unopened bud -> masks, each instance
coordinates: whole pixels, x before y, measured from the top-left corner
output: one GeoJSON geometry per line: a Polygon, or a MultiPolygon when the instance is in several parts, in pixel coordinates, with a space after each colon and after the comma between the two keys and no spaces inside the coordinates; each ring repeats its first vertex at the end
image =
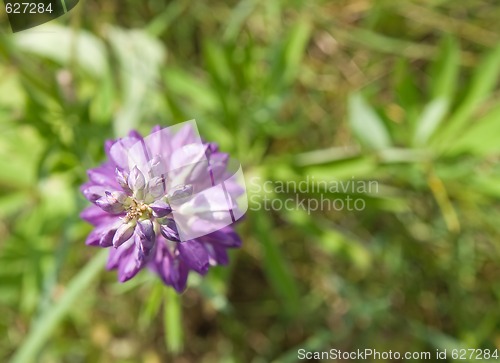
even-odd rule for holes
{"type": "Polygon", "coordinates": [[[169,240],[176,242],[180,242],[179,233],[178,235],[177,227],[174,220],[169,218],[165,218],[160,226],[160,230],[162,235],[169,240]]]}
{"type": "Polygon", "coordinates": [[[156,236],[153,224],[151,220],[147,219],[148,220],[142,220],[138,222],[137,229],[138,242],[138,246],[141,252],[145,257],[149,256],[149,255],[153,248],[156,240],[156,236]]]}
{"type": "Polygon", "coordinates": [[[132,191],[129,186],[127,182],[128,179],[126,174],[117,168],[115,169],[116,179],[118,183],[119,183],[123,190],[123,191],[129,195],[132,195],[132,191]]]}
{"type": "Polygon", "coordinates": [[[155,199],[162,197],[165,193],[165,181],[163,178],[159,177],[153,177],[148,183],[148,195],[155,199]]]}
{"type": "Polygon", "coordinates": [[[167,197],[170,202],[174,202],[188,197],[192,195],[193,193],[193,187],[190,183],[185,185],[180,185],[176,187],[169,191],[167,197]]]}
{"type": "Polygon", "coordinates": [[[160,177],[164,176],[167,172],[167,170],[163,161],[162,157],[160,155],[156,155],[150,160],[149,165],[149,175],[151,178],[156,177],[160,177]]]}
{"type": "Polygon", "coordinates": [[[146,183],[144,176],[141,171],[136,167],[138,166],[134,166],[128,178],[128,185],[134,192],[145,189],[146,183]]]}
{"type": "Polygon", "coordinates": [[[157,218],[162,218],[166,216],[172,212],[172,210],[169,204],[163,201],[159,200],[149,205],[153,212],[153,216],[157,218]]]}
{"type": "Polygon", "coordinates": [[[136,225],[135,221],[130,221],[130,222],[122,224],[116,231],[115,235],[114,235],[112,243],[115,248],[117,248],[120,246],[129,239],[134,234],[135,226],[136,225]]]}
{"type": "Polygon", "coordinates": [[[106,191],[104,196],[95,201],[96,205],[100,207],[103,210],[109,213],[113,214],[117,214],[122,213],[125,209],[124,203],[126,202],[128,197],[125,193],[121,192],[112,192],[106,191]]]}

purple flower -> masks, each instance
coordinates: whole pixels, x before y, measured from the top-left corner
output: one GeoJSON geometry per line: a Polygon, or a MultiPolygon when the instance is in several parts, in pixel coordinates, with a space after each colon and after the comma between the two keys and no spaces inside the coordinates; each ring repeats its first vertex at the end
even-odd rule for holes
{"type": "Polygon", "coordinates": [[[124,282],[132,278],[142,269],[147,267],[158,275],[165,284],[172,286],[180,293],[185,289],[188,273],[192,270],[202,275],[206,274],[210,266],[228,264],[227,249],[239,247],[242,242],[231,225],[245,213],[247,204],[237,202],[238,198],[246,199],[244,188],[235,178],[235,174],[230,172],[228,155],[220,152],[215,144],[202,142],[198,135],[195,122],[186,122],[177,127],[163,128],[155,127],[150,135],[144,139],[137,131],[130,132],[128,137],[106,142],[105,149],[108,160],[100,166],[88,171],[89,181],[81,187],[82,194],[93,204],[81,213],[81,217],[95,227],[86,240],[87,245],[110,248],[107,269],[117,269],[119,282],[124,282]]]}

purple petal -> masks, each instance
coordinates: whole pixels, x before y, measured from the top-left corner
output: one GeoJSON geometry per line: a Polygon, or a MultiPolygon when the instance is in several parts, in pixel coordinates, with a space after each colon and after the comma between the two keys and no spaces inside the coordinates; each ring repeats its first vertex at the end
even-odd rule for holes
{"type": "Polygon", "coordinates": [[[121,191],[114,191],[112,192],[107,192],[105,193],[110,203],[117,203],[124,204],[128,201],[130,200],[128,195],[125,193],[121,191]]]}
{"type": "Polygon", "coordinates": [[[148,169],[150,177],[160,177],[164,178],[168,170],[167,169],[162,157],[161,156],[161,155],[156,154],[149,162],[149,164],[148,169]]]}
{"type": "Polygon", "coordinates": [[[175,187],[170,191],[169,192],[167,196],[168,200],[171,202],[177,201],[188,197],[192,195],[193,193],[193,186],[189,184],[187,185],[182,185],[175,187]]]}
{"type": "Polygon", "coordinates": [[[151,134],[153,134],[163,129],[160,125],[156,125],[154,126],[153,126],[151,130],[151,134]]]}
{"type": "Polygon", "coordinates": [[[204,144],[206,147],[206,154],[207,158],[210,158],[211,155],[218,152],[219,150],[219,148],[217,144],[215,143],[208,143],[204,144]]]}
{"type": "Polygon", "coordinates": [[[87,173],[90,181],[96,184],[104,186],[109,188],[112,187],[112,189],[118,189],[118,185],[116,181],[114,170],[109,163],[108,163],[100,167],[88,170],[87,173]]]}
{"type": "Polygon", "coordinates": [[[122,255],[118,263],[118,280],[121,282],[126,282],[132,278],[143,268],[144,264],[140,262],[137,248],[131,248],[128,249],[126,253],[122,255]]]}
{"type": "Polygon", "coordinates": [[[134,138],[140,140],[144,139],[143,138],[141,134],[136,130],[131,130],[128,135],[129,137],[134,138]]]}
{"type": "MultiPolygon", "coordinates": [[[[108,260],[106,265],[106,269],[111,270],[117,268],[121,257],[127,249],[127,245],[123,245],[116,249],[109,249],[109,251],[108,260]]],[[[132,248],[129,245],[128,248],[132,248]]]]}
{"type": "Polygon", "coordinates": [[[118,228],[113,238],[112,243],[115,248],[117,248],[123,244],[128,240],[131,238],[134,233],[135,227],[135,223],[131,222],[127,223],[124,223],[120,226],[118,228]]]}
{"type": "Polygon", "coordinates": [[[118,279],[120,282],[124,282],[130,279],[136,275],[145,265],[139,261],[138,256],[138,252],[133,243],[131,244],[124,244],[116,249],[111,249],[106,266],[108,270],[114,269],[118,269],[118,279]]]}
{"type": "Polygon", "coordinates": [[[97,229],[92,230],[90,234],[87,237],[85,243],[86,245],[95,246],[99,246],[99,242],[102,234],[104,231],[105,230],[100,230],[96,228],[97,229]]]}
{"type": "Polygon", "coordinates": [[[128,181],[128,176],[123,172],[117,168],[116,167],[115,172],[116,180],[126,194],[131,195],[132,195],[132,191],[128,185],[127,179],[128,181]]]}
{"type": "Polygon", "coordinates": [[[104,149],[107,156],[110,161],[111,163],[112,161],[112,159],[110,153],[110,151],[111,147],[117,142],[114,140],[109,140],[109,139],[105,141],[105,145],[104,149]]]}
{"type": "Polygon", "coordinates": [[[159,200],[155,202],[149,205],[149,206],[153,211],[153,216],[157,218],[162,218],[166,216],[172,212],[170,205],[165,202],[159,200]]]}
{"type": "Polygon", "coordinates": [[[215,245],[219,245],[223,247],[230,248],[236,248],[241,246],[241,240],[237,233],[235,232],[233,228],[229,226],[199,238],[205,242],[211,243],[215,245]]]}
{"type": "Polygon", "coordinates": [[[110,216],[107,212],[104,211],[100,208],[94,205],[90,205],[92,206],[86,208],[80,215],[80,217],[89,223],[95,226],[96,226],[105,222],[111,217],[114,221],[115,217],[110,216]]]}
{"type": "Polygon", "coordinates": [[[155,244],[156,239],[156,235],[155,233],[153,224],[151,220],[144,220],[138,222],[136,232],[136,244],[141,254],[141,257],[145,257],[145,258],[149,257],[152,250],[155,244]]]}
{"type": "Polygon", "coordinates": [[[178,235],[177,227],[173,219],[167,218],[165,220],[161,221],[162,223],[160,226],[160,230],[162,235],[167,239],[176,242],[180,242],[179,233],[178,235]]]}
{"type": "Polygon", "coordinates": [[[175,150],[180,148],[186,145],[198,142],[193,129],[190,125],[186,125],[175,134],[171,141],[172,149],[175,150]]]}
{"type": "MultiPolygon", "coordinates": [[[[159,172],[163,175],[168,170],[169,162],[172,151],[171,146],[171,135],[168,129],[161,129],[155,128],[156,131],[153,131],[150,135],[146,137],[145,142],[147,147],[150,151],[151,155],[161,157],[161,164],[159,165],[160,169],[159,172]],[[165,171],[162,171],[161,169],[165,169],[165,171]]],[[[155,176],[159,176],[158,174],[154,174],[155,176]]]]}
{"type": "Polygon", "coordinates": [[[209,266],[208,254],[206,250],[203,245],[199,242],[195,240],[190,241],[182,242],[177,245],[180,255],[179,255],[187,265],[191,269],[201,274],[205,274],[208,270],[209,266]]]}
{"type": "Polygon", "coordinates": [[[224,153],[215,153],[210,156],[209,161],[209,167],[211,175],[215,184],[218,184],[225,180],[229,176],[227,171],[227,167],[229,158],[229,155],[224,153]]]}
{"type": "Polygon", "coordinates": [[[136,191],[142,190],[146,187],[146,182],[144,176],[137,166],[134,166],[128,178],[128,186],[129,186],[131,190],[136,191]]]}
{"type": "Polygon", "coordinates": [[[160,276],[165,284],[168,285],[173,286],[176,291],[180,293],[186,288],[187,279],[189,270],[185,264],[177,257],[173,257],[166,245],[166,240],[161,240],[161,236],[157,244],[155,258],[150,264],[151,269],[160,276]]]}
{"type": "Polygon", "coordinates": [[[95,204],[104,211],[113,214],[119,214],[123,212],[124,212],[125,208],[123,204],[119,202],[116,198],[113,197],[111,193],[107,192],[105,192],[106,195],[102,197],[95,201],[95,204]]]}
{"type": "Polygon", "coordinates": [[[116,231],[120,222],[115,219],[102,224],[95,228],[87,237],[86,241],[86,245],[106,247],[110,237],[112,238],[116,231]]]}
{"type": "Polygon", "coordinates": [[[153,177],[148,183],[148,190],[147,192],[152,198],[157,199],[165,195],[165,179],[161,177],[153,177]]]}
{"type": "Polygon", "coordinates": [[[106,189],[105,187],[96,185],[92,183],[86,183],[81,187],[81,191],[85,198],[91,202],[94,203],[100,198],[102,198],[105,194],[106,189]]]}
{"type": "Polygon", "coordinates": [[[205,246],[209,255],[209,259],[210,265],[214,266],[217,265],[224,265],[228,264],[229,260],[226,248],[216,245],[208,243],[205,243],[205,246]]]}
{"type": "Polygon", "coordinates": [[[99,242],[99,246],[104,247],[108,247],[112,246],[112,244],[113,238],[116,232],[116,228],[115,228],[107,230],[102,236],[99,242]]]}
{"type": "Polygon", "coordinates": [[[154,272],[161,277],[165,284],[171,285],[170,278],[168,273],[169,269],[164,270],[164,266],[170,264],[171,256],[168,252],[165,239],[161,236],[158,236],[155,250],[153,259],[149,263],[149,268],[154,272]],[[164,261],[167,260],[167,263],[164,261]]]}
{"type": "Polygon", "coordinates": [[[189,270],[185,264],[181,262],[178,258],[174,258],[172,262],[169,267],[170,280],[171,284],[178,293],[180,293],[184,291],[186,287],[188,274],[189,274],[189,270]]]}
{"type": "Polygon", "coordinates": [[[128,137],[126,138],[122,138],[117,140],[111,147],[109,153],[111,159],[117,166],[123,170],[128,171],[129,169],[129,150],[140,140],[137,138],[128,137]]]}

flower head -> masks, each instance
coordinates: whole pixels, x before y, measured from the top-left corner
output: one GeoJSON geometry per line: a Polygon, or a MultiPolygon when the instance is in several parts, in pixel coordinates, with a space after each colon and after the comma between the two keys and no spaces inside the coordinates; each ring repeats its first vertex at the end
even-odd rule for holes
{"type": "Polygon", "coordinates": [[[235,173],[231,172],[228,155],[219,151],[217,145],[200,141],[195,122],[187,122],[175,127],[165,128],[155,127],[150,135],[144,138],[134,130],[127,137],[106,143],[105,148],[108,159],[104,164],[88,171],[89,181],[82,186],[82,193],[93,204],[82,212],[81,217],[95,227],[86,240],[87,245],[110,248],[107,269],[118,269],[118,278],[121,283],[132,278],[142,269],[147,267],[160,276],[165,284],[173,286],[179,293],[185,289],[188,273],[192,270],[202,275],[206,273],[210,266],[228,264],[227,248],[240,247],[241,241],[231,225],[245,213],[247,207],[244,186],[241,181],[241,169],[235,173]]]}

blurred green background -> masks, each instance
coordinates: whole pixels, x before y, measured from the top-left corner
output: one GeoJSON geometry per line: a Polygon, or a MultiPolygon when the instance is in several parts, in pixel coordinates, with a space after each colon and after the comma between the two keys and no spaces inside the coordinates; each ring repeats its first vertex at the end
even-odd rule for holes
{"type": "Polygon", "coordinates": [[[500,207],[500,87],[500,4],[495,0],[447,0],[225,1],[82,0],[73,11],[48,25],[12,35],[4,12],[0,12],[0,205],[0,361],[29,362],[223,362],[297,362],[300,348],[312,351],[371,349],[405,352],[468,348],[500,349],[500,207]],[[127,284],[116,283],[116,272],[104,272],[105,252],[83,245],[91,227],[77,217],[86,204],[77,187],[86,179],[85,170],[104,161],[103,144],[106,139],[123,136],[133,127],[145,133],[155,124],[169,125],[195,118],[203,138],[214,141],[243,164],[251,200],[362,198],[366,206],[362,211],[304,210],[299,207],[267,211],[252,202],[246,218],[238,227],[243,240],[242,250],[232,251],[230,267],[213,268],[203,280],[192,273],[187,291],[179,297],[146,270],[127,284]],[[260,193],[251,183],[309,180],[352,180],[377,181],[376,193],[333,193],[327,189],[301,193],[260,193]]]}

